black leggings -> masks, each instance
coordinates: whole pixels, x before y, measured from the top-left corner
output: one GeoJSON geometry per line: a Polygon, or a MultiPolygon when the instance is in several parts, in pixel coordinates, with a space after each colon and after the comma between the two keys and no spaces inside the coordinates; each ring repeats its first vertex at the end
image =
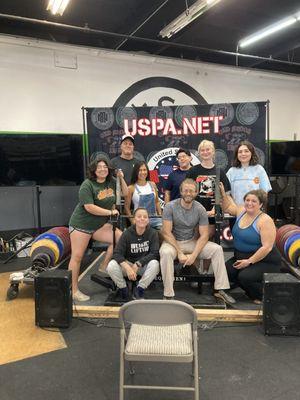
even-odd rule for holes
{"type": "Polygon", "coordinates": [[[243,269],[237,269],[233,267],[233,265],[237,259],[247,259],[255,253],[242,253],[236,251],[234,256],[226,262],[226,265],[229,281],[233,283],[237,283],[246,293],[251,299],[256,300],[254,299],[262,300],[263,290],[263,273],[279,273],[281,268],[281,260],[280,255],[277,249],[273,247],[273,249],[265,258],[258,262],[250,266],[243,269]]]}

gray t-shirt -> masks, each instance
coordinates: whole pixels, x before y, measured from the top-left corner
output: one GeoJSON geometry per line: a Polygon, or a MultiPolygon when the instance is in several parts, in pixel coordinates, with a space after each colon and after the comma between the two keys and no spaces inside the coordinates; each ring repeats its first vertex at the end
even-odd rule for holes
{"type": "Polygon", "coordinates": [[[163,220],[172,221],[173,227],[172,232],[176,240],[181,241],[185,240],[189,240],[195,237],[195,229],[200,226],[204,226],[208,225],[208,220],[207,213],[205,209],[201,204],[194,200],[191,209],[187,209],[181,206],[181,198],[172,201],[166,204],[163,211],[163,220]]]}
{"type": "Polygon", "coordinates": [[[111,164],[114,169],[122,169],[124,176],[125,181],[129,186],[131,179],[132,171],[135,164],[138,160],[135,158],[133,158],[130,160],[125,159],[120,156],[117,156],[111,160],[111,164]]]}

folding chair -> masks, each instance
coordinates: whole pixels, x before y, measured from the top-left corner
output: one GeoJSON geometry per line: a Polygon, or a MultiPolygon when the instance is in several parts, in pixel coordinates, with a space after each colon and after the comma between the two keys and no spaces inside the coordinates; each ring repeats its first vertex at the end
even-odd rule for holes
{"type": "Polygon", "coordinates": [[[124,400],[124,393],[125,389],[145,389],[160,390],[189,391],[194,392],[194,400],[199,400],[198,373],[197,323],[197,315],[194,309],[189,305],[183,302],[174,300],[139,300],[126,303],[120,308],[119,319],[121,326],[120,369],[120,374],[119,399],[124,400]],[[130,374],[134,373],[131,362],[136,361],[166,362],[187,363],[193,363],[193,385],[188,387],[168,386],[156,386],[134,385],[125,384],[125,360],[129,361],[130,369],[130,374]]]}

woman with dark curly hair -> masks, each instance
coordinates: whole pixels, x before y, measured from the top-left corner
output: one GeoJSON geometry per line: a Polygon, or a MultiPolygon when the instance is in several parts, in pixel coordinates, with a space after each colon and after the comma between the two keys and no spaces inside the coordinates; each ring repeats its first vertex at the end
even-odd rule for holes
{"type": "MultiPolygon", "coordinates": [[[[79,301],[88,301],[89,297],[81,292],[78,288],[78,278],[81,261],[91,238],[109,244],[102,266],[105,269],[112,256],[113,248],[113,233],[112,226],[109,222],[110,218],[119,214],[118,210],[114,207],[116,200],[116,181],[113,177],[109,162],[105,157],[91,162],[88,168],[88,177],[82,184],[79,191],[79,202],[72,214],[69,224],[71,245],[71,257],[68,269],[72,271],[72,277],[73,299],[79,301]]],[[[117,175],[120,179],[122,193],[125,197],[128,192],[123,173],[120,170],[117,175]]],[[[115,233],[117,242],[122,232],[117,228],[115,233]]]]}
{"type": "Polygon", "coordinates": [[[233,167],[230,168],[226,174],[229,180],[231,187],[231,195],[236,204],[240,206],[244,204],[243,199],[246,193],[252,190],[263,189],[267,194],[272,188],[268,176],[264,168],[258,162],[258,158],[253,144],[246,140],[240,142],[236,148],[234,154],[233,167]]]}

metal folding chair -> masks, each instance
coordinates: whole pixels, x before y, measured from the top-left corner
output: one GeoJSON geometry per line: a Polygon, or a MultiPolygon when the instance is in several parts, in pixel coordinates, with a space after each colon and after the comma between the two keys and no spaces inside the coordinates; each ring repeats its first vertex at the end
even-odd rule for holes
{"type": "Polygon", "coordinates": [[[124,400],[124,391],[130,389],[140,389],[186,391],[194,392],[194,400],[199,400],[198,373],[197,321],[197,315],[194,309],[189,305],[183,302],[174,300],[140,300],[138,301],[132,301],[123,305],[120,309],[119,318],[121,326],[120,369],[120,376],[119,399],[124,400]],[[125,383],[125,361],[128,361],[130,365],[130,373],[133,375],[132,362],[144,361],[155,362],[193,363],[193,385],[188,387],[176,386],[160,386],[130,385],[125,383]]]}

